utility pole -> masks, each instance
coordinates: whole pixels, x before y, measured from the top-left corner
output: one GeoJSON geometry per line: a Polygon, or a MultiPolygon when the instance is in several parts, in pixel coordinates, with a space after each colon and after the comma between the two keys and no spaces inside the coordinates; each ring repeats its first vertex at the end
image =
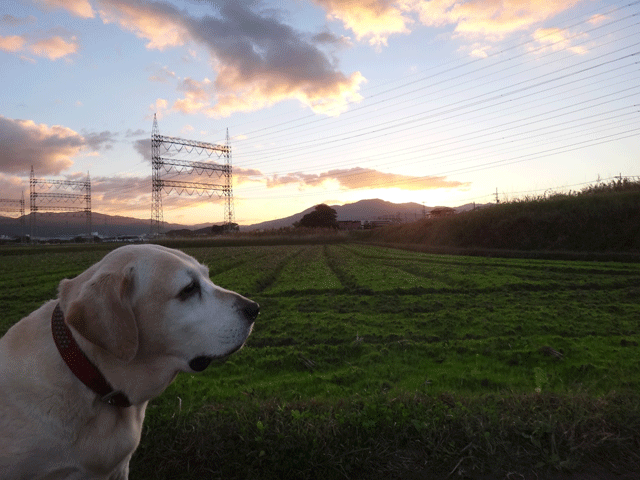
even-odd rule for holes
{"type": "Polygon", "coordinates": [[[500,202],[498,194],[498,189],[496,186],[495,198],[496,196],[496,204],[499,204],[500,202]]]}

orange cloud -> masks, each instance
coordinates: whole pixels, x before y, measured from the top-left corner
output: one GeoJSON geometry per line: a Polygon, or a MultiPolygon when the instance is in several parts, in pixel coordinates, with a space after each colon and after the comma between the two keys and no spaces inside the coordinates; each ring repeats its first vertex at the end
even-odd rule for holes
{"type": "Polygon", "coordinates": [[[23,50],[24,46],[26,42],[25,39],[19,36],[14,36],[4,37],[0,36],[0,50],[6,51],[11,53],[15,53],[23,50]]]}
{"type": "Polygon", "coordinates": [[[473,0],[465,2],[459,2],[455,0],[434,0],[428,1],[418,0],[413,3],[412,8],[419,13],[420,21],[426,26],[441,27],[447,25],[456,25],[455,32],[461,36],[470,37],[482,36],[486,38],[498,40],[509,34],[519,30],[527,29],[544,20],[552,17],[575,6],[581,0],[489,0],[473,0]]]}
{"type": "Polygon", "coordinates": [[[358,40],[367,39],[370,44],[379,47],[387,44],[388,37],[394,34],[405,34],[409,33],[408,25],[414,21],[403,10],[403,2],[393,2],[382,0],[314,0],[314,2],[326,10],[328,19],[342,21],[345,27],[353,31],[358,40]]]}
{"type": "Polygon", "coordinates": [[[406,190],[424,190],[444,188],[454,188],[467,187],[469,183],[448,180],[444,177],[435,177],[431,176],[421,177],[382,172],[367,168],[355,167],[350,169],[338,169],[318,174],[293,173],[282,176],[276,175],[267,179],[267,187],[273,187],[291,184],[298,184],[302,186],[318,186],[330,181],[336,181],[342,188],[350,190],[361,189],[375,189],[394,188],[406,190]]]}
{"type": "Polygon", "coordinates": [[[150,114],[149,118],[152,118],[153,114],[156,114],[158,119],[163,117],[168,108],[168,101],[165,99],[158,98],[154,104],[149,105],[150,114]]]}
{"type": "Polygon", "coordinates": [[[78,51],[77,37],[73,37],[68,41],[59,36],[50,37],[32,42],[23,36],[0,37],[0,49],[12,53],[26,52],[38,56],[47,58],[53,61],[66,57],[78,51]]]}
{"type": "Polygon", "coordinates": [[[205,78],[203,82],[199,82],[190,78],[185,78],[178,89],[185,92],[185,98],[177,100],[174,104],[172,108],[186,114],[199,112],[210,105],[210,102],[213,95],[211,87],[212,83],[209,79],[205,78]]]}
{"type": "Polygon", "coordinates": [[[215,105],[205,110],[206,114],[213,117],[225,117],[236,111],[252,111],[269,106],[281,101],[293,98],[310,107],[314,112],[334,116],[346,110],[349,104],[361,100],[359,92],[360,84],[365,80],[358,71],[347,77],[336,71],[334,76],[329,76],[324,85],[319,79],[315,81],[300,81],[296,83],[293,77],[289,83],[283,82],[283,78],[275,71],[264,71],[260,77],[244,78],[242,72],[233,67],[227,67],[220,72],[216,81],[218,92],[215,105]]]}
{"type": "Polygon", "coordinates": [[[35,42],[29,46],[29,51],[38,56],[45,57],[53,61],[77,52],[78,48],[76,41],[76,37],[72,37],[70,43],[58,36],[53,37],[35,42]]]}
{"type": "MultiPolygon", "coordinates": [[[[28,209],[28,200],[29,190],[28,192],[29,185],[22,177],[11,175],[6,175],[0,172],[0,190],[2,193],[2,197],[6,199],[20,200],[25,190],[27,195],[25,208],[28,209]]],[[[0,215],[5,216],[12,216],[3,211],[0,215]]]]}
{"type": "MultiPolygon", "coordinates": [[[[453,25],[455,35],[466,39],[497,41],[516,31],[530,29],[541,22],[575,6],[580,0],[423,0],[312,0],[326,11],[327,18],[341,21],[345,28],[352,30],[358,40],[365,40],[378,48],[386,44],[390,35],[410,33],[410,28],[417,22],[430,27],[444,27],[453,25]]],[[[486,56],[486,47],[474,48],[464,47],[477,57],[486,56]]],[[[600,20],[594,17],[593,22],[600,20]]]]}
{"type": "Polygon", "coordinates": [[[148,40],[147,48],[163,50],[168,47],[181,46],[188,42],[191,38],[186,28],[181,24],[179,12],[171,6],[166,4],[149,4],[136,1],[105,0],[100,2],[101,7],[99,13],[102,20],[105,24],[116,23],[122,28],[133,33],[138,37],[148,40]]]}
{"type": "Polygon", "coordinates": [[[62,8],[68,11],[74,15],[83,18],[94,18],[94,13],[89,0],[37,0],[44,6],[50,8],[62,8]]]}

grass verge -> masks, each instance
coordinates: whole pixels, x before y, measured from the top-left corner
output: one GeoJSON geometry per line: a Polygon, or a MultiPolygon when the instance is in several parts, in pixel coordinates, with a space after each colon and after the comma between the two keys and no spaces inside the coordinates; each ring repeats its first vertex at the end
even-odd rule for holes
{"type": "Polygon", "coordinates": [[[608,474],[627,477],[640,470],[640,395],[612,392],[597,398],[581,395],[533,394],[489,395],[478,397],[465,397],[445,392],[436,397],[425,395],[378,396],[365,399],[354,397],[337,401],[314,401],[283,403],[275,399],[259,402],[246,398],[224,403],[213,403],[195,411],[184,412],[176,403],[173,411],[166,408],[151,415],[145,426],[143,442],[132,463],[132,477],[140,479],[190,479],[194,478],[257,479],[329,479],[508,478],[580,478],[581,473],[606,468],[608,474]]]}

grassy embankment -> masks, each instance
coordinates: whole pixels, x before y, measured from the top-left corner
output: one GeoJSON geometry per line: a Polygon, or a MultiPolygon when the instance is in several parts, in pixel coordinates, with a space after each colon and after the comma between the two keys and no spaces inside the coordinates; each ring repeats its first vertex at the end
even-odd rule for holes
{"type": "MultiPolygon", "coordinates": [[[[141,445],[132,462],[132,479],[250,478],[482,478],[543,478],[575,471],[633,472],[640,464],[640,374],[638,336],[640,329],[640,266],[636,264],[499,259],[428,255],[360,245],[325,245],[252,246],[214,248],[201,245],[184,250],[209,265],[214,282],[260,301],[263,309],[247,347],[223,365],[212,366],[201,375],[182,374],[166,392],[150,404],[141,445]]],[[[1,311],[0,332],[55,294],[59,279],[79,273],[104,255],[103,249],[46,250],[3,256],[0,265],[1,311]]]]}
{"type": "Polygon", "coordinates": [[[418,245],[425,249],[463,250],[474,253],[478,250],[502,250],[528,251],[537,256],[541,251],[607,253],[640,253],[640,181],[630,181],[626,179],[589,187],[577,193],[535,198],[526,198],[440,219],[427,219],[408,224],[363,232],[359,235],[360,239],[369,241],[418,245]]]}

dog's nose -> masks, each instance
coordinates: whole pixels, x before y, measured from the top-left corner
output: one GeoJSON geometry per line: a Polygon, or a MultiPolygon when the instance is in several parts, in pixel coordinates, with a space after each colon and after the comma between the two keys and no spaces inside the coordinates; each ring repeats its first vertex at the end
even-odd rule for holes
{"type": "Polygon", "coordinates": [[[242,305],[238,309],[244,314],[245,318],[250,324],[254,323],[259,313],[260,308],[258,303],[249,300],[243,299],[242,305]]]}

